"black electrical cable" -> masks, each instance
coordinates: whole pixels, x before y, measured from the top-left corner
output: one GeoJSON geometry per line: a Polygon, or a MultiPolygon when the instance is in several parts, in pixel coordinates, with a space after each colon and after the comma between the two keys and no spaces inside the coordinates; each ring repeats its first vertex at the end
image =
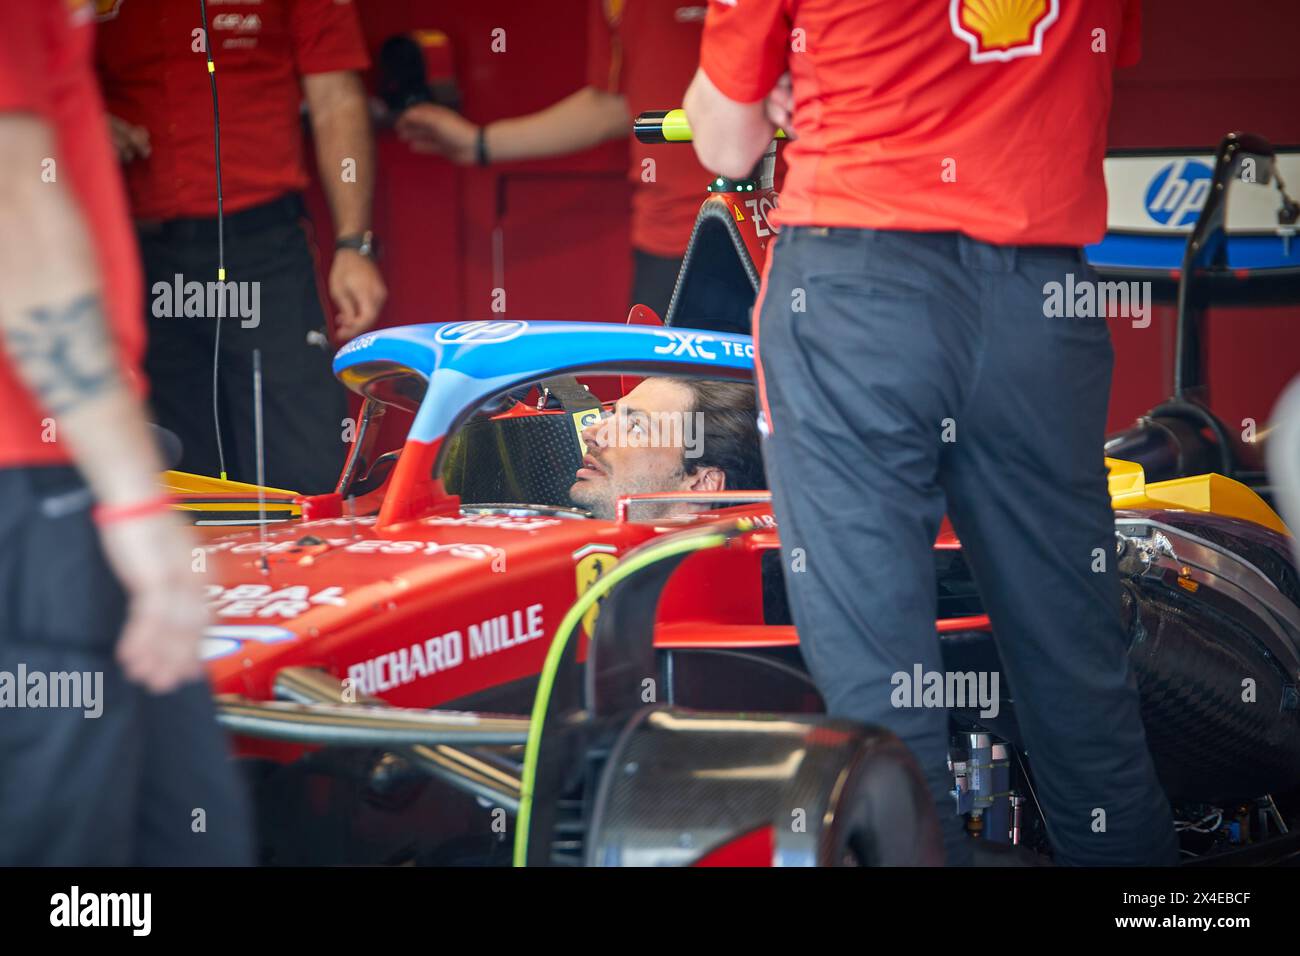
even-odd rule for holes
{"type": "MultiPolygon", "coordinates": [[[[222,182],[218,92],[215,76],[215,64],[212,56],[205,0],[199,0],[201,16],[201,28],[212,97],[217,206],[218,262],[218,281],[225,283],[223,189],[222,182]]],[[[222,313],[224,309],[218,307],[214,340],[212,371],[212,406],[221,480],[227,479],[220,422],[218,378],[222,313]]],[[[217,298],[224,303],[226,297],[222,295],[217,298]]]]}

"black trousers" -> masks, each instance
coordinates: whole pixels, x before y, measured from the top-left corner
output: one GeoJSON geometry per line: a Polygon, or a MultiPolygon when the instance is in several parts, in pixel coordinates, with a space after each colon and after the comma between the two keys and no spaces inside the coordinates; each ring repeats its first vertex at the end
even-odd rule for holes
{"type": "Polygon", "coordinates": [[[125,614],[125,596],[104,559],[90,514],[91,496],[74,469],[63,467],[0,469],[0,638],[0,672],[102,674],[96,717],[84,707],[17,708],[10,703],[0,710],[0,865],[247,865],[253,861],[247,800],[223,733],[216,724],[209,686],[203,680],[165,695],[153,695],[125,680],[113,656],[125,614]]]}
{"type": "Polygon", "coordinates": [[[1057,858],[1069,864],[1170,864],[1178,856],[1170,812],[1148,751],[1121,619],[1111,511],[1102,449],[1113,354],[1105,320],[1044,317],[1044,285],[1072,274],[1096,281],[1078,250],[1000,247],[955,235],[791,227],[779,235],[759,312],[761,369],[769,427],[764,454],[781,532],[788,591],[805,658],[832,714],[894,729],[918,757],[944,821],[949,861],[967,863],[970,853],[953,810],[946,709],[892,705],[893,675],[943,671],[935,628],[936,592],[932,547],[945,510],[953,523],[993,624],[1003,669],[999,682],[1010,687],[1057,858]]]}
{"type": "MultiPolygon", "coordinates": [[[[343,438],[347,399],[331,372],[332,357],[302,202],[294,195],[226,217],[226,280],[258,284],[256,324],[229,313],[221,319],[217,403],[228,478],[249,482],[256,481],[253,351],[261,350],[265,477],[270,486],[311,494],[334,490],[346,450],[343,438]]],[[[145,364],[156,422],[178,434],[184,447],[180,470],[218,476],[220,469],[213,405],[213,361],[217,316],[178,316],[173,293],[177,280],[206,283],[217,278],[218,249],[216,219],[185,219],[138,227],[145,274],[149,341],[145,364]]]]}

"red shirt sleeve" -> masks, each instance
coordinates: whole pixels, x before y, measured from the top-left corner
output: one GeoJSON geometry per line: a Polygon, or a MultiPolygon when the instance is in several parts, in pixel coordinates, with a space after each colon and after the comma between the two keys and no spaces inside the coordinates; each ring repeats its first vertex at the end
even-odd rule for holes
{"type": "Polygon", "coordinates": [[[1132,66],[1139,62],[1141,55],[1141,0],[1124,0],[1123,5],[1121,33],[1116,63],[1118,67],[1132,66]]]}
{"type": "Polygon", "coordinates": [[[297,72],[301,75],[347,70],[363,70],[369,67],[370,61],[353,0],[292,0],[290,15],[290,29],[297,72]]]}
{"type": "Polygon", "coordinates": [[[30,112],[47,116],[51,112],[49,69],[46,55],[47,43],[40,19],[45,15],[41,3],[22,3],[5,10],[3,29],[0,29],[0,112],[30,112]]]}
{"type": "Polygon", "coordinates": [[[588,0],[587,59],[587,84],[601,91],[613,93],[620,92],[621,80],[621,52],[617,28],[611,21],[606,5],[611,2],[621,7],[622,0],[588,0]]]}
{"type": "Polygon", "coordinates": [[[786,69],[791,27],[785,0],[710,0],[700,52],[700,66],[716,87],[732,101],[752,103],[766,96],[786,69]]]}

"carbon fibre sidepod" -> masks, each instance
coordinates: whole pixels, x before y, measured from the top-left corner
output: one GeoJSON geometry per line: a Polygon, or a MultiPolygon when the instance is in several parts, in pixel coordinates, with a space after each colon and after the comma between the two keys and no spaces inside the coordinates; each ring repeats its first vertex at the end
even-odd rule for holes
{"type": "Polygon", "coordinates": [[[1124,578],[1124,601],[1131,643],[1129,652],[1138,683],[1148,740],[1160,779],[1172,799],[1217,803],[1288,791],[1300,785],[1300,582],[1290,558],[1288,538],[1271,530],[1223,516],[1171,511],[1116,514],[1116,527],[1121,537],[1120,568],[1124,578]]]}
{"type": "Polygon", "coordinates": [[[705,547],[720,547],[752,529],[743,520],[693,529],[652,542],[625,555],[622,574],[610,588],[600,611],[586,667],[585,687],[579,687],[576,640],[565,646],[541,723],[527,851],[529,865],[583,861],[589,865],[688,865],[756,832],[765,831],[771,839],[762,862],[769,865],[831,865],[848,861],[885,865],[937,865],[943,861],[939,825],[918,768],[904,745],[887,731],[819,716],[711,713],[653,703],[657,667],[653,627],[661,591],[684,558],[705,547]]]}

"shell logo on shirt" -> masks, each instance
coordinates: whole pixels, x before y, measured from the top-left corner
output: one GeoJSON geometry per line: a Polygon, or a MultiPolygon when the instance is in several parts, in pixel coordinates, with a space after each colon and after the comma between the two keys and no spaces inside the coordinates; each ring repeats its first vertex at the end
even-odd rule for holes
{"type": "Polygon", "coordinates": [[[951,27],[955,35],[970,47],[971,63],[1004,62],[1020,57],[1041,55],[1043,35],[1059,16],[1059,0],[951,0],[950,9],[951,27]]]}

